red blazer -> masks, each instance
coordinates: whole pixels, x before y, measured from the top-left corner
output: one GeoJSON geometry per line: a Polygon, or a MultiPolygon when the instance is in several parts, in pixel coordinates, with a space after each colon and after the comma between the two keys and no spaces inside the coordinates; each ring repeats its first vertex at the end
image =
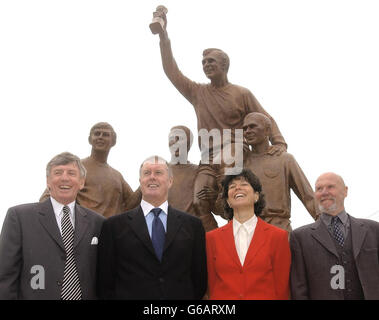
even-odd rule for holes
{"type": "Polygon", "coordinates": [[[270,300],[289,299],[289,277],[291,258],[287,232],[269,224],[258,218],[256,228],[245,258],[244,265],[241,265],[236,249],[233,232],[233,224],[231,220],[227,225],[211,231],[206,234],[208,279],[209,299],[222,300],[232,300],[236,299],[253,300],[270,300]]]}

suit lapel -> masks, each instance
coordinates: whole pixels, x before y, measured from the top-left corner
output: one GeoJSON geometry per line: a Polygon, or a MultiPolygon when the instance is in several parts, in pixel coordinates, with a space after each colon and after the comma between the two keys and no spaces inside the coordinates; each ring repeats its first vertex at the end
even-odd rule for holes
{"type": "Polygon", "coordinates": [[[322,219],[318,219],[315,223],[315,225],[311,228],[313,229],[312,236],[323,246],[329,251],[337,257],[339,257],[335,244],[325,224],[320,220],[322,219]]]}
{"type": "Polygon", "coordinates": [[[232,261],[237,264],[238,267],[242,267],[241,264],[238,254],[236,249],[234,236],[233,233],[233,221],[231,220],[226,226],[222,227],[220,235],[224,245],[224,247],[230,256],[232,261]]]}
{"type": "Polygon", "coordinates": [[[41,203],[38,211],[39,215],[39,220],[42,225],[47,232],[63,251],[65,251],[65,250],[62,238],[55,216],[51,201],[49,197],[47,200],[41,203]]]}
{"type": "Polygon", "coordinates": [[[182,220],[180,215],[172,208],[168,205],[167,225],[166,239],[165,240],[164,251],[170,246],[182,224],[182,220]]]}
{"type": "Polygon", "coordinates": [[[354,258],[356,259],[359,253],[367,233],[367,229],[364,225],[364,224],[349,215],[350,223],[350,229],[352,233],[351,235],[352,237],[352,242],[354,258]]]}
{"type": "Polygon", "coordinates": [[[144,216],[141,206],[138,206],[138,207],[132,210],[128,213],[128,217],[130,221],[130,224],[131,228],[135,234],[151,253],[156,257],[156,255],[148,230],[145,217],[144,216]]]}
{"type": "Polygon", "coordinates": [[[88,221],[88,217],[86,211],[81,207],[77,205],[75,205],[75,221],[74,242],[74,248],[78,245],[80,241],[86,232],[89,223],[88,221]]]}
{"type": "Polygon", "coordinates": [[[266,231],[268,228],[264,221],[259,218],[257,220],[257,224],[249,247],[245,258],[244,265],[245,266],[254,261],[254,258],[258,252],[264,244],[267,239],[266,238],[266,231]]]}

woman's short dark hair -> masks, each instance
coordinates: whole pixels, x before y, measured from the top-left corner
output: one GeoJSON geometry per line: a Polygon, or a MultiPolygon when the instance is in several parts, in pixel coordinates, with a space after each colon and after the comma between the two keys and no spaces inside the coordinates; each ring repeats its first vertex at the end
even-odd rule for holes
{"type": "Polygon", "coordinates": [[[232,181],[236,179],[243,178],[251,185],[255,192],[259,192],[259,197],[258,201],[254,205],[254,211],[256,216],[259,216],[264,208],[266,203],[264,198],[264,194],[262,192],[262,187],[261,183],[259,179],[251,170],[247,169],[243,169],[240,174],[234,175],[226,175],[222,183],[223,190],[222,191],[222,198],[224,202],[224,217],[229,220],[233,218],[234,213],[232,208],[227,204],[229,186],[232,181]]]}

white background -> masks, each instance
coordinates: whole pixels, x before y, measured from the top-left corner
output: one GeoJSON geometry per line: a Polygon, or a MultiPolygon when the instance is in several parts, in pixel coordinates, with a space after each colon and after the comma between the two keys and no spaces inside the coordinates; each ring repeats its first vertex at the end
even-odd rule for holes
{"type": "MultiPolygon", "coordinates": [[[[83,158],[89,156],[90,148],[87,139],[90,127],[97,122],[106,121],[113,125],[118,135],[118,142],[109,155],[108,163],[121,172],[133,189],[138,188],[138,169],[142,160],[155,153],[169,159],[167,136],[171,126],[183,124],[196,133],[196,118],[193,108],[167,80],[161,66],[158,36],[152,35],[148,26],[157,5],[164,4],[168,9],[168,32],[179,68],[193,81],[208,82],[202,71],[201,62],[203,49],[211,47],[222,48],[231,58],[229,81],[249,88],[267,111],[275,118],[292,154],[296,158],[312,185],[321,173],[331,170],[341,174],[349,188],[349,194],[345,203],[347,211],[357,217],[370,217],[379,210],[378,190],[379,172],[378,165],[379,49],[379,14],[377,0],[301,0],[221,1],[199,0],[133,1],[35,0],[31,1],[1,0],[0,5],[0,87],[1,141],[0,226],[8,208],[18,204],[37,201],[45,187],[45,165],[52,157],[63,151],[69,151],[83,158]]],[[[313,221],[294,195],[291,221],[295,228],[313,221]]],[[[200,156],[195,142],[189,155],[191,162],[198,163],[200,156]]]]}

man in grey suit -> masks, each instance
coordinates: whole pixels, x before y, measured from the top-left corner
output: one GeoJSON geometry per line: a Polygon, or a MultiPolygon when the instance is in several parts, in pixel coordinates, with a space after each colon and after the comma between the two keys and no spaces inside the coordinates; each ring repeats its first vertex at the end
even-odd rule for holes
{"type": "Polygon", "coordinates": [[[82,299],[95,299],[97,247],[99,235],[104,218],[100,215],[76,204],[75,200],[78,192],[84,186],[86,171],[79,158],[66,151],[54,157],[48,164],[46,169],[47,183],[50,193],[50,197],[42,203],[23,204],[9,209],[5,219],[0,237],[0,299],[61,299],[65,300],[82,299]]]}
{"type": "Polygon", "coordinates": [[[344,300],[379,299],[379,265],[378,261],[379,229],[379,223],[371,220],[354,218],[345,212],[344,201],[347,195],[347,188],[342,178],[334,173],[325,173],[316,180],[315,189],[315,199],[322,213],[320,219],[314,223],[298,228],[291,233],[290,242],[292,258],[290,282],[292,299],[344,300]]]}

